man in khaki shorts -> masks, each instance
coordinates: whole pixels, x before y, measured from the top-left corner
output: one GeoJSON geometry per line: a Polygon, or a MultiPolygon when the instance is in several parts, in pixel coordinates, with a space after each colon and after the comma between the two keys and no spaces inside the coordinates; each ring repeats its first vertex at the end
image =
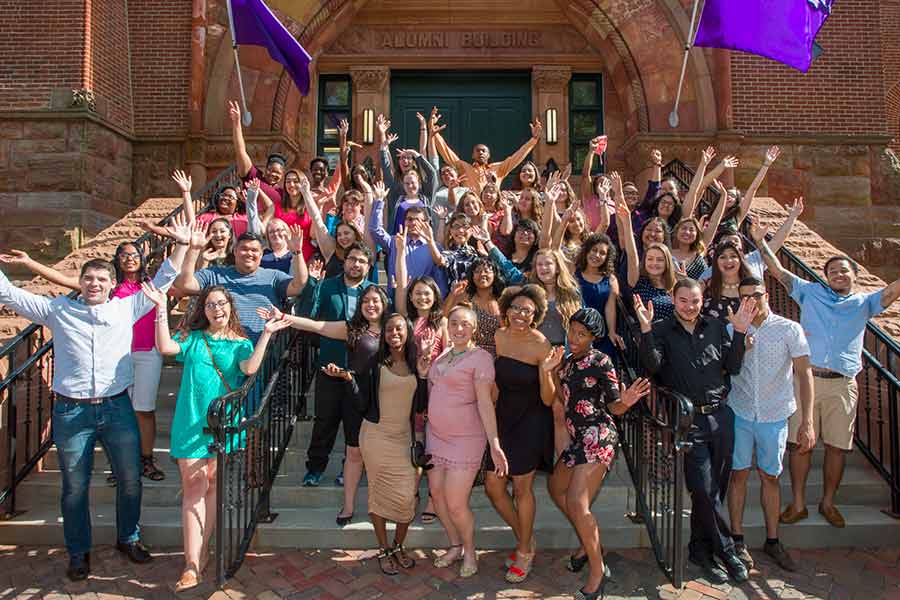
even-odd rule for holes
{"type": "MultiPolygon", "coordinates": [[[[784,269],[763,240],[759,244],[767,266],[801,308],[800,322],[809,342],[815,394],[813,421],[815,430],[821,433],[825,448],[823,497],[817,509],[830,524],[836,527],[844,527],[845,520],[833,502],[844,471],[846,454],[852,451],[858,393],[856,375],[862,370],[861,355],[866,323],[900,297],[900,280],[878,291],[865,293],[853,293],[859,271],[855,262],[844,256],[834,256],[825,263],[824,270],[827,285],[802,279],[784,269]]],[[[797,451],[796,438],[800,423],[797,413],[789,421],[790,468],[794,501],[781,513],[780,521],[788,525],[808,517],[805,494],[807,479],[811,465],[811,454],[797,451]]]]}

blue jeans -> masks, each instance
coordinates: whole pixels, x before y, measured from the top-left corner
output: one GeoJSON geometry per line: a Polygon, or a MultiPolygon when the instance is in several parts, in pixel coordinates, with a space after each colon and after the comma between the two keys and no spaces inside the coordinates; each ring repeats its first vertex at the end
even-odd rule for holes
{"type": "Polygon", "coordinates": [[[58,450],[63,482],[61,502],[66,547],[70,555],[81,555],[91,550],[91,523],[89,507],[89,487],[92,474],[95,442],[99,441],[106,453],[117,481],[116,508],[117,540],[122,543],[138,542],[142,491],[140,459],[140,438],[137,422],[128,394],[122,393],[97,405],[65,401],[58,397],[53,409],[52,436],[58,450]]]}

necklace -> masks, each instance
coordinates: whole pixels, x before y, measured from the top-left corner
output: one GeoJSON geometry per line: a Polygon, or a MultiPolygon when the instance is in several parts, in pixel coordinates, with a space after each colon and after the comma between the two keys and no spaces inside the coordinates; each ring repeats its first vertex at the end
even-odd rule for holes
{"type": "Polygon", "coordinates": [[[733,284],[728,284],[723,282],[722,285],[723,289],[732,290],[737,290],[741,284],[737,283],[733,284]]]}
{"type": "Polygon", "coordinates": [[[451,348],[449,354],[449,359],[446,366],[451,366],[456,362],[469,351],[468,347],[463,350],[458,352],[451,348]]]}

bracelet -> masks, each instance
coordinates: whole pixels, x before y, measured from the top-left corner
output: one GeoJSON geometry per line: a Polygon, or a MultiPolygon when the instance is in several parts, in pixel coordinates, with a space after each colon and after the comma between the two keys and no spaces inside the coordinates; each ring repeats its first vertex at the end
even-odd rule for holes
{"type": "Polygon", "coordinates": [[[293,256],[297,256],[301,254],[302,254],[302,250],[298,251],[291,251],[291,253],[293,256]]]}
{"type": "Polygon", "coordinates": [[[184,242],[176,241],[176,245],[190,246],[190,242],[184,242]]]}

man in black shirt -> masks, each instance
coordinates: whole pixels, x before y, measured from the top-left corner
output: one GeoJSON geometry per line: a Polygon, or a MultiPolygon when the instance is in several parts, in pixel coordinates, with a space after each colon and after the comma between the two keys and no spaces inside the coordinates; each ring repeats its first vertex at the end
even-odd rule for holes
{"type": "Polygon", "coordinates": [[[748,580],[748,570],[736,555],[724,508],[731,468],[734,440],[734,413],[725,403],[730,387],[729,376],[739,373],[745,350],[745,334],[756,312],[756,301],[752,298],[743,300],[737,314],[728,314],[734,333],[733,340],[721,321],[701,315],[703,296],[701,284],[692,278],[678,281],[673,291],[675,314],[670,318],[654,322],[652,301],[645,306],[638,296],[634,297],[635,310],[641,327],[640,356],[645,369],[663,385],[688,397],[694,405],[694,419],[689,435],[692,448],[685,456],[685,479],[692,501],[689,559],[702,568],[710,581],[717,584],[727,582],[729,573],[738,583],[748,580]],[[728,574],[714,561],[717,556],[724,564],[728,574]]]}

